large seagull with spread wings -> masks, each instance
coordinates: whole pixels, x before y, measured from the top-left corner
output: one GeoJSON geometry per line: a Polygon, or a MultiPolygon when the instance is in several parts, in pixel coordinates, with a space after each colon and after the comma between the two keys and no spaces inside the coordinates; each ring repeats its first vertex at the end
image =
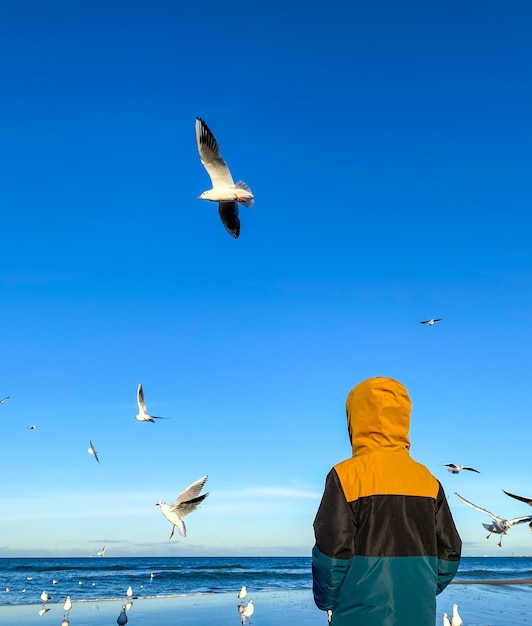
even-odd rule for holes
{"type": "Polygon", "coordinates": [[[230,170],[221,155],[216,139],[205,122],[199,116],[196,120],[196,136],[198,149],[201,161],[210,177],[212,185],[211,189],[203,192],[197,198],[218,202],[219,214],[223,224],[228,233],[236,239],[240,235],[239,203],[249,208],[254,205],[254,197],[248,185],[242,181],[234,182],[230,170]]]}

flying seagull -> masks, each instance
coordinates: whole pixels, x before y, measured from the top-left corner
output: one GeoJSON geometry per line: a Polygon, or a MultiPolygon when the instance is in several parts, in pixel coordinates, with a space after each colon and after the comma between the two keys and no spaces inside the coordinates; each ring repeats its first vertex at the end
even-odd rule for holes
{"type": "Polygon", "coordinates": [[[504,493],[509,496],[517,500],[524,502],[530,506],[532,506],[532,498],[525,497],[516,495],[503,490],[504,493]]]}
{"type": "Polygon", "coordinates": [[[180,535],[186,537],[186,529],[183,518],[196,509],[199,505],[209,494],[207,493],[200,496],[200,492],[207,480],[208,476],[204,476],[182,491],[176,500],[170,506],[164,501],[157,502],[155,506],[159,506],[162,513],[165,518],[173,524],[170,539],[173,537],[176,525],[180,535]]]}
{"type": "Polygon", "coordinates": [[[460,471],[465,470],[474,471],[472,472],[480,473],[479,471],[471,467],[467,466],[456,465],[452,463],[445,464],[445,465],[448,469],[449,473],[458,474],[460,471]]]}
{"type": "Polygon", "coordinates": [[[26,427],[29,428],[27,429],[33,430],[37,429],[37,426],[35,425],[30,425],[26,427]]]}
{"type": "Polygon", "coordinates": [[[90,446],[88,450],[88,453],[93,455],[95,459],[100,464],[97,452],[91,440],[90,442],[90,446]]]}
{"type": "MultiPolygon", "coordinates": [[[[516,518],[509,520],[496,516],[487,510],[480,507],[468,501],[457,493],[454,494],[464,503],[490,516],[493,521],[491,524],[482,524],[489,532],[486,538],[489,538],[492,533],[503,535],[514,525],[528,522],[532,531],[532,516],[525,516],[516,518]]],[[[502,536],[497,546],[502,547],[502,536]]]]}
{"type": "Polygon", "coordinates": [[[198,198],[218,202],[220,217],[225,228],[230,235],[236,239],[240,235],[239,202],[250,209],[254,203],[254,197],[248,185],[242,181],[234,182],[230,170],[221,155],[216,140],[204,120],[198,117],[195,125],[197,143],[200,159],[211,179],[212,189],[203,192],[198,198]]]}
{"type": "Polygon", "coordinates": [[[0,400],[0,405],[5,403],[9,398],[9,396],[5,397],[1,399],[0,400]]]}
{"type": "Polygon", "coordinates": [[[98,551],[98,556],[103,557],[105,555],[106,547],[105,545],[102,549],[103,550],[98,551]]]}
{"type": "Polygon", "coordinates": [[[155,423],[155,419],[168,419],[163,417],[150,415],[147,411],[146,402],[145,404],[143,388],[141,383],[139,383],[137,391],[137,401],[139,413],[134,417],[138,421],[155,423]]]}
{"type": "Polygon", "coordinates": [[[437,319],[433,318],[428,320],[423,321],[419,322],[422,324],[428,324],[428,325],[432,326],[436,323],[442,321],[441,317],[437,319]]]}

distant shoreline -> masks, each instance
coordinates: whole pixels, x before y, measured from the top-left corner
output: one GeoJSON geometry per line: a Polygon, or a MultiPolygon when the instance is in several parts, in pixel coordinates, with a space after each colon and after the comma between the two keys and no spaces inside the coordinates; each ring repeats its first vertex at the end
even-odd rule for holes
{"type": "Polygon", "coordinates": [[[501,585],[532,584],[532,578],[526,578],[524,579],[502,579],[490,580],[486,579],[482,580],[461,580],[457,581],[455,580],[451,581],[451,584],[458,584],[465,585],[469,584],[484,585],[501,585]]]}

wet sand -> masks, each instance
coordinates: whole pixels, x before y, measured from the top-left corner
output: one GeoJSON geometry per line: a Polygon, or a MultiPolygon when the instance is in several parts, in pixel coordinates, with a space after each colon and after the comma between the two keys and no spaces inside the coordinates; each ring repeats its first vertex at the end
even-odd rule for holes
{"type": "MultiPolygon", "coordinates": [[[[465,626],[517,626],[532,625],[532,600],[531,579],[518,580],[472,581],[449,585],[445,591],[437,597],[436,626],[441,626],[443,611],[451,615],[453,603],[458,604],[465,626]]],[[[237,608],[238,600],[235,593],[211,594],[164,597],[134,598],[132,606],[127,613],[128,619],[127,626],[241,626],[241,619],[237,608]]],[[[312,590],[291,591],[263,591],[250,595],[256,608],[250,626],[280,626],[289,622],[301,626],[327,626],[327,615],[315,607],[312,596],[312,590]]],[[[124,597],[108,600],[74,602],[65,626],[115,626],[122,606],[127,601],[124,597]]],[[[63,600],[59,603],[47,602],[48,611],[40,616],[41,605],[0,606],[0,626],[24,625],[61,626],[64,617],[63,600]]]]}

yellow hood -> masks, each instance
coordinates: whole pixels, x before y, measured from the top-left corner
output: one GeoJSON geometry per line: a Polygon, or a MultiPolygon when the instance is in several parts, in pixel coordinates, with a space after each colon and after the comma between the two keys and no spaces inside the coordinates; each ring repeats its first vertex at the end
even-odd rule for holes
{"type": "Polygon", "coordinates": [[[352,446],[353,456],[359,455],[380,450],[401,451],[408,451],[410,446],[409,435],[411,404],[406,388],[396,380],[384,377],[375,377],[364,381],[353,388],[347,398],[346,405],[347,423],[352,446]]]}

